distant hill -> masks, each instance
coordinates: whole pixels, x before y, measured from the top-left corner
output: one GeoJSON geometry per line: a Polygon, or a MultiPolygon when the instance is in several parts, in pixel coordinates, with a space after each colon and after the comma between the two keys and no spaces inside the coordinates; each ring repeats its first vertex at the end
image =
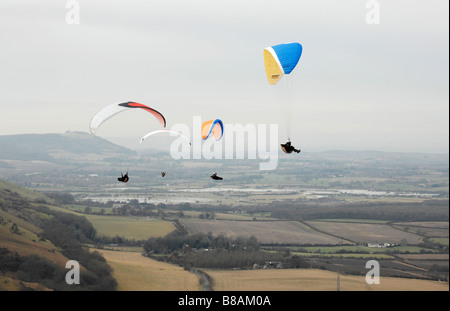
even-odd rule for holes
{"type": "Polygon", "coordinates": [[[66,152],[78,154],[112,154],[135,155],[136,152],[121,146],[119,146],[99,137],[83,132],[68,132],[60,134],[29,134],[7,135],[0,136],[0,159],[30,160],[53,161],[52,153],[59,152],[66,152]]]}

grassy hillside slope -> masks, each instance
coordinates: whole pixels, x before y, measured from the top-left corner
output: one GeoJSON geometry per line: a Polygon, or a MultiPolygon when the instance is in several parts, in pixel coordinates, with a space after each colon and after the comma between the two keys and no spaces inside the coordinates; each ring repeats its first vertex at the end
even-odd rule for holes
{"type": "Polygon", "coordinates": [[[48,207],[53,201],[44,195],[4,181],[0,181],[0,290],[114,290],[117,284],[110,274],[111,270],[100,253],[87,251],[81,244],[91,241],[95,235],[95,231],[90,223],[83,217],[57,211],[48,207]],[[64,279],[69,270],[65,267],[68,260],[75,260],[79,262],[81,271],[80,276],[81,280],[80,285],[68,285],[64,279]]]}

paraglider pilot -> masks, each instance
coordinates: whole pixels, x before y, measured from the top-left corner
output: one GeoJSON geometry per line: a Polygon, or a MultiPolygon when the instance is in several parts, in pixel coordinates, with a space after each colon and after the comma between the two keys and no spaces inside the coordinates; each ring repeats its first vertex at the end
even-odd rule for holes
{"type": "Polygon", "coordinates": [[[281,148],[284,152],[289,154],[293,152],[299,153],[302,151],[298,149],[297,148],[296,150],[294,146],[292,146],[290,140],[288,140],[285,144],[281,144],[281,148]]]}
{"type": "Polygon", "coordinates": [[[124,176],[121,172],[121,176],[123,177],[119,177],[118,180],[118,181],[123,182],[128,182],[129,178],[128,175],[128,171],[124,176]]]}
{"type": "Polygon", "coordinates": [[[223,180],[223,178],[218,176],[217,177],[217,173],[212,173],[214,174],[210,176],[212,179],[217,180],[223,180]]]}

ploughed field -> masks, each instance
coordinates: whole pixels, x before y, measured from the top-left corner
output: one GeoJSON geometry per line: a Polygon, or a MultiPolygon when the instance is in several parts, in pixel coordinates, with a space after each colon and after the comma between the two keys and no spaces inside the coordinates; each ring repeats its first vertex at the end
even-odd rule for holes
{"type": "Polygon", "coordinates": [[[336,291],[339,285],[339,290],[346,291],[449,291],[448,282],[440,282],[436,281],[389,277],[380,275],[380,284],[367,284],[365,276],[345,275],[339,275],[334,272],[315,269],[269,269],[267,270],[204,270],[213,279],[213,286],[214,290],[223,291],[245,291],[249,290],[254,291],[336,291]]]}
{"type": "Polygon", "coordinates": [[[265,244],[348,244],[346,240],[322,233],[300,222],[294,221],[231,221],[221,220],[211,221],[181,220],[184,227],[192,234],[200,232],[206,234],[210,232],[215,236],[222,234],[230,238],[235,238],[239,236],[243,236],[248,237],[253,236],[257,238],[258,242],[265,244]]]}
{"type": "Polygon", "coordinates": [[[418,244],[422,242],[422,238],[416,234],[405,232],[385,224],[365,223],[332,222],[318,221],[308,221],[307,224],[321,231],[347,239],[356,243],[391,243],[398,244],[401,240],[406,240],[408,244],[418,244]]]}
{"type": "Polygon", "coordinates": [[[200,232],[206,234],[210,232],[216,236],[222,234],[233,239],[239,236],[244,236],[249,237],[254,235],[261,244],[282,244],[305,245],[333,245],[361,243],[392,243],[397,244],[404,240],[409,244],[418,244],[422,242],[422,237],[414,233],[406,232],[386,224],[378,223],[362,223],[309,221],[305,222],[293,221],[251,221],[203,220],[181,220],[184,227],[192,234],[200,232]]]}

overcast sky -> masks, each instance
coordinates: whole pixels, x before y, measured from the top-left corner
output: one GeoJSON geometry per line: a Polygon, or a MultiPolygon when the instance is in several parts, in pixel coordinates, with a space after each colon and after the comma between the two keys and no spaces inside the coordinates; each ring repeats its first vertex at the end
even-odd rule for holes
{"type": "MultiPolygon", "coordinates": [[[[449,0],[379,0],[380,24],[368,24],[366,18],[372,11],[365,0],[276,0],[179,1],[127,0],[79,0],[80,24],[67,24],[67,15],[71,10],[64,0],[0,0],[0,135],[27,133],[61,133],[67,130],[89,132],[90,118],[105,105],[132,100],[154,107],[166,116],[169,128],[178,122],[192,126],[192,116],[201,116],[203,121],[218,117],[226,124],[279,124],[280,140],[286,139],[288,131],[278,98],[267,81],[264,69],[263,50],[266,46],[295,41],[303,44],[303,54],[297,67],[292,74],[292,99],[289,114],[292,118],[290,133],[292,140],[304,150],[325,150],[332,149],[430,152],[449,153],[449,0]]],[[[96,134],[102,137],[140,137],[150,131],[158,129],[158,123],[137,112],[129,112],[108,120],[96,134]]]]}

